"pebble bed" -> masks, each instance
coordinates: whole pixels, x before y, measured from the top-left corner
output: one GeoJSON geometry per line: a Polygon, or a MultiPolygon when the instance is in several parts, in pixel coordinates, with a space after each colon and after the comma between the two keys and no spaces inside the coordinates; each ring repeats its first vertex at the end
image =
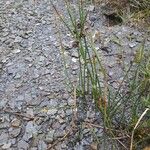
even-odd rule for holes
{"type": "MultiPolygon", "coordinates": [[[[56,15],[51,5],[49,0],[0,0],[0,149],[5,150],[80,150],[103,149],[101,145],[99,148],[94,136],[95,135],[100,138],[103,132],[101,128],[97,128],[84,123],[86,122],[101,125],[99,113],[95,111],[93,103],[89,104],[89,108],[86,112],[82,111],[82,108],[74,108],[75,101],[71,93],[67,89],[64,81],[66,78],[64,74],[63,65],[60,52],[60,45],[55,23],[56,15]],[[77,120],[74,120],[76,112],[77,120]]],[[[104,63],[108,69],[109,80],[114,88],[118,88],[118,80],[121,80],[123,76],[122,71],[122,66],[118,56],[123,53],[125,63],[129,64],[134,55],[134,53],[142,43],[145,33],[124,25],[120,26],[119,25],[110,27],[105,23],[105,19],[100,10],[95,8],[93,5],[87,8],[90,12],[87,21],[89,30],[91,30],[100,32],[100,41],[97,41],[96,46],[97,49],[101,55],[104,63]],[[118,43],[115,39],[119,39],[120,43],[118,43]]],[[[63,28],[61,32],[64,48],[66,45],[67,62],[70,69],[70,75],[72,79],[76,78],[78,67],[77,61],[78,57],[76,50],[69,45],[71,42],[68,32],[63,28]]],[[[63,0],[54,1],[58,9],[66,15],[66,11],[63,0]]],[[[150,38],[146,42],[146,48],[148,48],[150,44],[150,38]]]]}

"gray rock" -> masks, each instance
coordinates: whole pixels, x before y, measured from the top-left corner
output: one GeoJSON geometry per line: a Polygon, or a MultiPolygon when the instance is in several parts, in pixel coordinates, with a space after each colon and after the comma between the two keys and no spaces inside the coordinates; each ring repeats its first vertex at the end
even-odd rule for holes
{"type": "Polygon", "coordinates": [[[3,144],[8,142],[8,133],[2,132],[0,135],[0,146],[3,145],[3,144]]]}
{"type": "Polygon", "coordinates": [[[78,65],[74,65],[72,68],[72,70],[76,70],[80,67],[78,65]]]}
{"type": "Polygon", "coordinates": [[[44,56],[40,56],[39,59],[40,62],[42,62],[46,59],[45,58],[44,56]]]}
{"type": "Polygon", "coordinates": [[[61,130],[59,129],[55,131],[54,137],[55,139],[63,137],[66,133],[65,130],[61,130]]]}
{"type": "Polygon", "coordinates": [[[24,135],[23,138],[25,141],[29,141],[32,137],[37,135],[37,128],[36,130],[37,126],[35,125],[34,124],[32,121],[29,121],[26,126],[26,130],[24,135]]]}
{"type": "Polygon", "coordinates": [[[78,58],[79,56],[77,51],[73,51],[72,56],[73,57],[78,58]]]}
{"type": "Polygon", "coordinates": [[[16,43],[18,43],[22,41],[22,38],[19,36],[17,36],[14,41],[16,43]]]}
{"type": "Polygon", "coordinates": [[[70,60],[72,60],[72,62],[77,62],[77,58],[74,57],[70,60]]]}
{"type": "Polygon", "coordinates": [[[75,100],[74,99],[70,97],[68,100],[68,105],[71,106],[75,105],[75,100]]]}
{"type": "Polygon", "coordinates": [[[19,127],[21,123],[22,122],[18,119],[16,118],[11,121],[11,125],[14,127],[19,127]]]}
{"type": "Polygon", "coordinates": [[[0,123],[0,129],[7,128],[10,126],[10,123],[5,121],[6,122],[0,123]]]}
{"type": "Polygon", "coordinates": [[[48,110],[47,114],[50,115],[55,115],[56,114],[58,110],[56,108],[52,108],[48,110]]]}
{"type": "Polygon", "coordinates": [[[16,71],[15,69],[10,66],[10,67],[7,68],[7,71],[9,75],[14,75],[16,71]]]}
{"type": "Polygon", "coordinates": [[[95,6],[94,5],[90,5],[87,9],[88,11],[93,12],[95,10],[95,6]]]}
{"type": "Polygon", "coordinates": [[[77,143],[77,145],[72,149],[77,150],[84,150],[84,149],[83,145],[77,143]]]}
{"type": "Polygon", "coordinates": [[[47,150],[47,146],[45,142],[41,140],[40,140],[38,144],[38,150],[47,150]]]}
{"type": "Polygon", "coordinates": [[[62,149],[66,149],[67,147],[67,146],[65,142],[63,142],[62,144],[61,142],[61,147],[62,149]]]}
{"type": "Polygon", "coordinates": [[[86,128],[88,129],[84,129],[83,132],[83,134],[86,134],[90,132],[90,129],[86,128]]]}
{"type": "Polygon", "coordinates": [[[28,150],[29,148],[29,144],[23,140],[20,140],[18,143],[18,150],[23,150],[21,149],[25,150],[28,150]]]}
{"type": "Polygon", "coordinates": [[[66,115],[65,114],[64,109],[63,111],[62,109],[58,111],[58,115],[59,114],[61,118],[65,118],[66,115]]]}
{"type": "Polygon", "coordinates": [[[53,129],[59,129],[61,126],[59,122],[57,121],[53,123],[52,126],[53,129]]]}
{"type": "Polygon", "coordinates": [[[26,114],[28,114],[26,115],[32,118],[34,117],[34,113],[32,108],[27,108],[26,114]]]}
{"type": "Polygon", "coordinates": [[[33,59],[30,57],[25,57],[25,61],[32,62],[33,59]]]}
{"type": "Polygon", "coordinates": [[[11,129],[13,130],[8,133],[14,138],[18,136],[20,134],[21,130],[22,129],[19,128],[15,129],[11,129]]]}
{"type": "Polygon", "coordinates": [[[15,54],[22,52],[21,51],[20,49],[16,49],[11,52],[15,54]]]}
{"type": "Polygon", "coordinates": [[[0,102],[0,109],[1,109],[6,106],[6,105],[8,101],[7,99],[1,99],[0,102]]]}
{"type": "Polygon", "coordinates": [[[54,136],[55,130],[51,130],[47,133],[46,138],[46,142],[50,143],[54,140],[54,136]]]}
{"type": "Polygon", "coordinates": [[[36,69],[34,69],[34,78],[38,78],[39,76],[39,71],[36,69]]]}
{"type": "Polygon", "coordinates": [[[95,112],[91,111],[87,111],[87,118],[94,119],[95,117],[95,112]]]}
{"type": "Polygon", "coordinates": [[[9,139],[8,143],[11,143],[13,146],[16,142],[16,138],[12,138],[14,139],[9,139]]]}
{"type": "Polygon", "coordinates": [[[56,118],[59,122],[61,124],[62,124],[66,121],[65,120],[61,118],[61,117],[57,115],[56,118]]]}
{"type": "Polygon", "coordinates": [[[14,78],[15,79],[19,79],[23,76],[22,75],[19,71],[18,74],[17,72],[14,78]]]}
{"type": "Polygon", "coordinates": [[[112,77],[114,73],[111,71],[107,74],[111,77],[112,77]]]}
{"type": "Polygon", "coordinates": [[[132,48],[133,48],[138,44],[135,42],[131,42],[133,43],[129,43],[129,47],[132,48]]]}
{"type": "Polygon", "coordinates": [[[19,45],[23,48],[27,48],[28,46],[28,40],[23,40],[19,45]]]}
{"type": "Polygon", "coordinates": [[[93,22],[96,21],[97,17],[93,15],[89,17],[89,20],[93,22]]]}
{"type": "Polygon", "coordinates": [[[66,115],[69,116],[73,113],[72,110],[73,109],[67,109],[66,111],[66,115]]]}
{"type": "Polygon", "coordinates": [[[56,99],[51,99],[49,102],[51,107],[57,107],[58,103],[58,100],[56,99]]]}
{"type": "Polygon", "coordinates": [[[5,143],[2,147],[3,150],[7,150],[10,149],[11,145],[11,143],[5,143]]]}
{"type": "Polygon", "coordinates": [[[19,95],[16,99],[16,101],[23,101],[24,99],[24,95],[19,95]]]}

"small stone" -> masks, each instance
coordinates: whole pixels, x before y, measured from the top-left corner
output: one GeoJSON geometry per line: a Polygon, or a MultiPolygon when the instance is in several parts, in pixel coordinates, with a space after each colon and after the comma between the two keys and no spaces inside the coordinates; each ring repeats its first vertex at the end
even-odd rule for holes
{"type": "Polygon", "coordinates": [[[26,132],[34,134],[38,133],[37,132],[36,126],[34,125],[33,121],[29,121],[26,126],[26,132]]]}
{"type": "Polygon", "coordinates": [[[96,21],[97,17],[92,15],[92,16],[89,17],[89,20],[93,22],[96,21]]]}
{"type": "Polygon", "coordinates": [[[67,147],[66,143],[63,142],[61,145],[62,150],[63,149],[66,149],[67,147]]]}
{"type": "Polygon", "coordinates": [[[22,52],[21,51],[20,49],[16,49],[11,52],[15,54],[22,52]]]}
{"type": "Polygon", "coordinates": [[[39,76],[39,72],[36,68],[34,71],[34,78],[38,78],[39,76]]]}
{"type": "Polygon", "coordinates": [[[73,62],[77,62],[77,60],[74,56],[72,59],[73,62]]]}
{"type": "Polygon", "coordinates": [[[29,148],[29,147],[28,143],[23,140],[20,140],[18,143],[18,150],[24,149],[22,150],[28,150],[29,148]]]}
{"type": "Polygon", "coordinates": [[[88,11],[93,12],[95,10],[95,6],[94,5],[90,5],[87,9],[88,11]]]}
{"type": "Polygon", "coordinates": [[[59,129],[61,125],[60,124],[57,120],[56,122],[52,123],[52,128],[55,129],[59,129]]]}
{"type": "Polygon", "coordinates": [[[0,62],[0,69],[2,69],[2,64],[0,62]]]}
{"type": "Polygon", "coordinates": [[[113,72],[109,72],[108,74],[111,78],[114,73],[113,72]]]}
{"type": "Polygon", "coordinates": [[[68,99],[69,95],[70,94],[67,93],[63,94],[63,99],[66,99],[64,100],[68,99]]]}
{"type": "Polygon", "coordinates": [[[7,99],[1,99],[0,102],[0,109],[1,109],[6,106],[6,105],[8,101],[7,99]]]}
{"type": "Polygon", "coordinates": [[[27,108],[27,112],[26,110],[27,116],[28,116],[32,118],[34,117],[34,113],[32,108],[27,108]]]}
{"type": "Polygon", "coordinates": [[[66,121],[59,116],[56,117],[56,118],[59,122],[61,124],[65,122],[66,121]]]}
{"type": "Polygon", "coordinates": [[[19,119],[16,118],[11,121],[11,125],[14,127],[19,127],[21,122],[19,119]]]}
{"type": "Polygon", "coordinates": [[[19,36],[17,36],[14,41],[16,43],[18,43],[22,41],[22,38],[19,36]]]}
{"type": "Polygon", "coordinates": [[[72,48],[72,45],[69,43],[65,41],[63,41],[62,44],[65,49],[68,50],[72,48]]]}
{"type": "Polygon", "coordinates": [[[74,51],[72,54],[72,57],[78,58],[79,56],[78,57],[78,52],[74,51]]]}
{"type": "Polygon", "coordinates": [[[66,111],[66,115],[69,116],[72,114],[72,110],[71,109],[67,109],[66,111]]]}
{"type": "Polygon", "coordinates": [[[51,132],[50,130],[46,136],[46,142],[50,143],[54,140],[54,136],[55,130],[51,130],[51,132]]]}
{"type": "Polygon", "coordinates": [[[135,43],[131,42],[133,43],[129,43],[129,47],[132,48],[136,46],[138,44],[134,42],[135,43]]]}
{"type": "Polygon", "coordinates": [[[4,149],[8,150],[11,146],[11,143],[7,143],[3,145],[2,148],[2,149],[6,150],[4,149]]]}
{"type": "Polygon", "coordinates": [[[5,122],[0,124],[0,129],[4,128],[8,128],[10,126],[9,123],[10,122],[5,122]]]}
{"type": "Polygon", "coordinates": [[[11,139],[13,138],[9,139],[8,143],[11,143],[13,146],[16,142],[16,138],[11,139]]]}
{"type": "Polygon", "coordinates": [[[87,118],[94,119],[95,116],[95,112],[87,111],[87,118]]]}
{"type": "Polygon", "coordinates": [[[90,132],[90,129],[86,128],[88,129],[84,129],[83,132],[83,134],[86,134],[90,132]]]}
{"type": "Polygon", "coordinates": [[[101,37],[100,31],[96,30],[95,30],[92,37],[93,42],[97,42],[98,41],[99,42],[100,41],[100,37],[101,37]]]}
{"type": "Polygon", "coordinates": [[[2,59],[2,63],[6,63],[9,58],[3,57],[2,59]]]}
{"type": "Polygon", "coordinates": [[[11,3],[12,2],[8,1],[7,0],[6,5],[10,5],[11,3]]]}
{"type": "Polygon", "coordinates": [[[31,57],[27,57],[26,56],[25,61],[32,62],[32,58],[31,57]]]}
{"type": "Polygon", "coordinates": [[[61,143],[58,143],[55,147],[56,150],[61,150],[61,143]]]}
{"type": "Polygon", "coordinates": [[[23,140],[27,142],[33,137],[32,133],[28,133],[26,132],[23,137],[23,140]]]}
{"type": "Polygon", "coordinates": [[[64,110],[59,110],[58,113],[58,115],[59,113],[61,118],[65,118],[65,114],[64,110]]]}
{"type": "Polygon", "coordinates": [[[16,79],[20,79],[22,75],[20,74],[22,73],[16,73],[15,77],[13,78],[16,79]]]}
{"type": "Polygon", "coordinates": [[[55,139],[63,137],[66,133],[65,130],[57,129],[59,130],[56,130],[54,135],[55,139]]]}
{"type": "Polygon", "coordinates": [[[73,106],[75,104],[75,100],[70,97],[68,100],[68,104],[69,106],[73,106]]]}
{"type": "Polygon", "coordinates": [[[32,137],[37,135],[37,131],[36,127],[33,122],[34,121],[29,121],[26,126],[25,134],[24,134],[23,138],[25,141],[29,141],[32,137]]]}
{"type": "Polygon", "coordinates": [[[40,62],[42,62],[46,59],[45,58],[44,56],[40,56],[39,59],[40,62]]]}
{"type": "Polygon", "coordinates": [[[50,105],[53,107],[57,107],[58,103],[59,102],[55,99],[51,99],[50,101],[50,105]]]}
{"type": "Polygon", "coordinates": [[[47,146],[45,142],[41,140],[40,140],[38,144],[38,150],[47,150],[47,146]]]}
{"type": "Polygon", "coordinates": [[[14,129],[8,133],[10,134],[10,135],[15,138],[16,137],[20,134],[21,130],[20,128],[16,128],[18,129],[14,129]]]}
{"type": "Polygon", "coordinates": [[[16,101],[23,101],[24,99],[24,95],[19,95],[16,99],[16,101]]]}
{"type": "Polygon", "coordinates": [[[4,132],[0,134],[0,145],[1,147],[4,143],[8,142],[8,133],[4,133],[4,132]]]}
{"type": "Polygon", "coordinates": [[[47,114],[50,115],[55,115],[56,114],[58,110],[54,108],[49,110],[48,110],[47,114]]]}

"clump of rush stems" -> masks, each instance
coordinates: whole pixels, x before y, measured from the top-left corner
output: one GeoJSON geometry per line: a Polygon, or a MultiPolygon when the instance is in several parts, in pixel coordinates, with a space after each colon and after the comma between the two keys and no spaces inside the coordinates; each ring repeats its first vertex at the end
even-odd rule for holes
{"type": "MultiPolygon", "coordinates": [[[[52,5],[57,15],[61,21],[66,27],[71,34],[77,44],[77,49],[79,65],[79,81],[77,87],[77,93],[79,97],[81,97],[85,104],[86,101],[86,95],[91,95],[95,103],[97,109],[101,114],[103,120],[104,128],[109,132],[113,139],[121,134],[128,138],[128,142],[126,142],[126,147],[122,142],[117,140],[124,148],[128,147],[128,149],[136,148],[139,144],[144,143],[150,140],[148,131],[150,131],[150,124],[148,119],[147,119],[150,114],[150,54],[150,50],[145,51],[145,43],[146,37],[137,51],[135,57],[131,62],[124,74],[124,77],[117,90],[112,89],[107,80],[107,72],[94,45],[94,43],[90,34],[86,33],[85,29],[85,25],[88,12],[84,8],[84,4],[82,0],[78,0],[78,11],[77,16],[69,2],[65,0],[65,3],[69,18],[69,22],[65,17],[60,14],[55,5],[51,2],[52,5]],[[123,90],[124,83],[127,83],[126,90],[123,90]],[[120,129],[121,133],[115,132],[116,129],[120,129]]],[[[62,44],[61,40],[60,40],[63,57],[65,63],[65,57],[64,53],[65,51],[62,44]]],[[[75,85],[71,85],[73,89],[75,85]]],[[[65,67],[66,73],[67,74],[67,70],[65,67]]],[[[69,78],[68,74],[67,77],[69,78]]]]}

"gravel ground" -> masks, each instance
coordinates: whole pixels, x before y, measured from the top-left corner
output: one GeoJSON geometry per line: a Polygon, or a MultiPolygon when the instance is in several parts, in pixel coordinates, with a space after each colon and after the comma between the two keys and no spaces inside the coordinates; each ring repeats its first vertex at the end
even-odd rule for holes
{"type": "MultiPolygon", "coordinates": [[[[85,125],[81,120],[99,123],[98,114],[94,110],[92,104],[86,113],[81,111],[78,116],[82,119],[75,122],[73,121],[74,115],[74,111],[73,107],[74,103],[74,99],[67,90],[64,82],[65,78],[63,68],[59,47],[60,46],[56,29],[55,19],[55,15],[49,0],[1,0],[0,3],[0,149],[15,150],[44,150],[48,149],[65,150],[91,150],[97,147],[92,131],[93,129],[95,133],[99,138],[102,134],[102,129],[97,128],[85,125]]],[[[109,76],[113,86],[116,88],[118,79],[122,80],[122,65],[118,61],[118,56],[123,53],[126,64],[128,64],[130,59],[133,57],[134,52],[140,45],[143,40],[144,32],[136,31],[138,30],[125,26],[116,26],[108,27],[104,17],[99,9],[94,11],[91,7],[87,9],[92,9],[87,21],[90,28],[89,30],[99,30],[101,42],[100,40],[96,45],[100,52],[106,66],[109,70],[109,76]],[[119,39],[120,43],[116,42],[115,38],[119,39]]],[[[71,74],[72,78],[76,75],[78,67],[76,61],[78,57],[74,49],[66,50],[68,57],[68,65],[72,67],[71,74]]],[[[63,1],[59,0],[59,4],[57,1],[53,1],[61,11],[65,14],[65,8],[63,5],[63,1]]],[[[64,40],[64,45],[72,41],[66,41],[68,37],[66,29],[61,30],[64,40]]],[[[146,43],[146,47],[148,47],[150,43],[150,39],[146,43]]]]}

